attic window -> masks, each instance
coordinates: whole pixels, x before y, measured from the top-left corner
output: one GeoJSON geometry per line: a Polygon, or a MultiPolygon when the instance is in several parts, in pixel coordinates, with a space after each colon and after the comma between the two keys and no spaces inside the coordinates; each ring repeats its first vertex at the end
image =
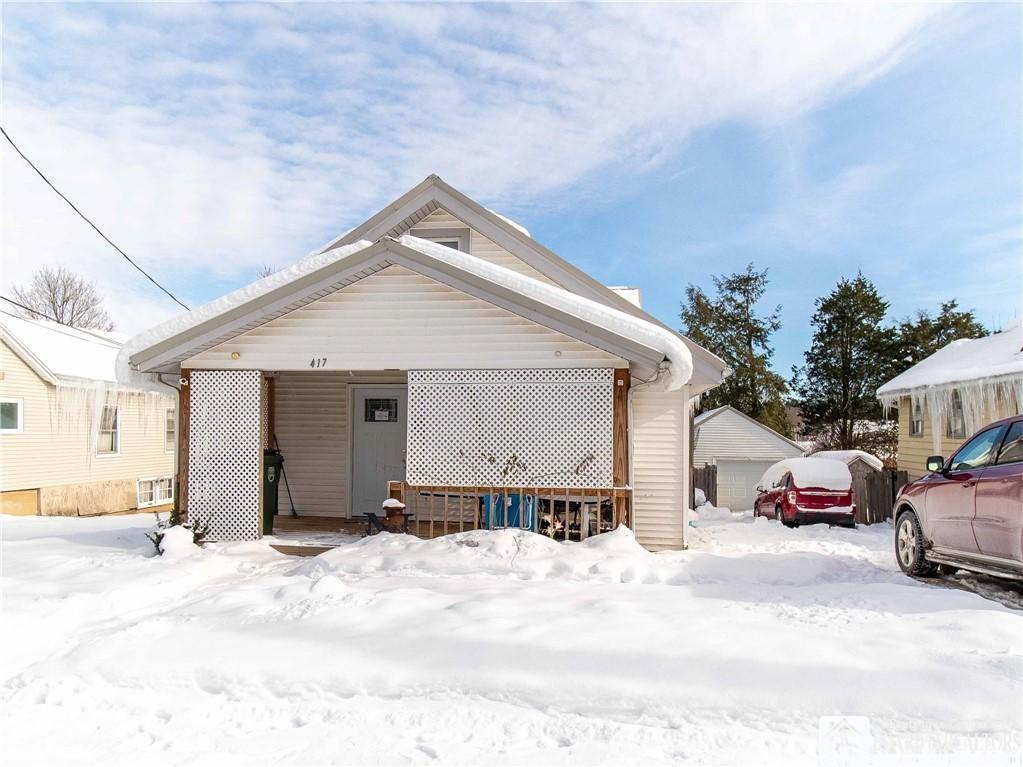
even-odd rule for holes
{"type": "Polygon", "coordinates": [[[470,252],[470,229],[461,227],[439,228],[427,228],[413,228],[408,232],[411,236],[426,240],[466,253],[470,252]]]}

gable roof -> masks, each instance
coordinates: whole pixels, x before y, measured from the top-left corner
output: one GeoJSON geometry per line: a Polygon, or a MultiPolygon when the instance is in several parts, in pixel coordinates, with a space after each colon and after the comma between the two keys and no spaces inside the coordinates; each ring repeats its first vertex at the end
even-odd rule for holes
{"type": "Polygon", "coordinates": [[[437,209],[442,208],[567,290],[659,326],[680,337],[688,348],[694,364],[694,383],[700,392],[718,385],[728,373],[726,362],[643,310],[627,297],[604,285],[533,239],[525,228],[481,205],[445,182],[439,176],[432,174],[363,223],[327,244],[320,252],[325,252],[363,240],[373,241],[385,236],[399,237],[437,209]]]}
{"type": "Polygon", "coordinates": [[[147,372],[172,372],[180,362],[392,265],[399,265],[632,362],[654,372],[665,360],[669,361],[669,388],[677,388],[687,381],[693,366],[687,348],[677,336],[647,321],[541,281],[444,246],[409,236],[396,239],[386,236],[374,243],[363,240],[313,255],[294,266],[164,324],[130,341],[120,356],[124,367],[147,372]]]}
{"type": "Polygon", "coordinates": [[[746,425],[754,427],[791,446],[802,455],[804,451],[800,444],[788,438],[739,410],[729,405],[725,405],[702,413],[694,419],[694,427],[702,428],[714,419],[725,413],[734,414],[745,421],[746,425]]]}
{"type": "Polygon", "coordinates": [[[87,331],[45,320],[31,319],[0,311],[0,334],[16,354],[45,381],[52,384],[87,384],[95,381],[116,382],[115,363],[124,335],[97,331],[87,331]]]}
{"type": "Polygon", "coordinates": [[[877,391],[877,396],[884,400],[891,400],[915,390],[953,387],[959,384],[1023,377],[1023,321],[1018,318],[1002,331],[983,338],[955,340],[881,386],[877,391]]]}

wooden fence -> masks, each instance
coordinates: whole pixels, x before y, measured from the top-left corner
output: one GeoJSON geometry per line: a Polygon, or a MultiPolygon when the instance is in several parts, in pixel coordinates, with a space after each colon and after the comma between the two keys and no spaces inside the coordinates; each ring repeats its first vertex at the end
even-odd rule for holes
{"type": "Polygon", "coordinates": [[[690,508],[695,508],[695,488],[702,489],[708,502],[716,507],[717,503],[717,465],[707,465],[701,468],[692,467],[692,480],[690,488],[690,508]]]}
{"type": "Polygon", "coordinates": [[[861,476],[855,476],[853,482],[853,497],[857,508],[856,521],[861,524],[872,524],[884,521],[892,516],[894,502],[901,487],[909,481],[906,471],[885,470],[873,471],[861,476]]]}

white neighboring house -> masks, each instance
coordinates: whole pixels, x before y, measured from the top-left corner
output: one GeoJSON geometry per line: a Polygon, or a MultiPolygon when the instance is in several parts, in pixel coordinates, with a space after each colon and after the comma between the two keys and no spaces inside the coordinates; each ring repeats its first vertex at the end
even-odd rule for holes
{"type": "Polygon", "coordinates": [[[168,386],[166,395],[129,388],[115,383],[115,362],[124,338],[121,334],[85,331],[47,321],[26,319],[0,310],[0,512],[9,514],[86,515],[165,506],[173,501],[176,439],[175,396],[168,386]]]}
{"type": "Polygon", "coordinates": [[[280,444],[289,490],[300,516],[351,520],[378,513],[387,495],[406,501],[418,534],[435,535],[480,525],[487,507],[486,526],[522,526],[578,539],[626,523],[649,549],[685,546],[691,406],[699,394],[719,384],[728,370],[723,361],[641,310],[636,289],[606,287],[533,239],[526,230],[489,210],[432,175],[359,226],[293,266],[131,339],[120,356],[126,382],[159,373],[186,380],[179,483],[188,517],[207,521],[216,540],[259,538],[264,449],[280,444]],[[494,499],[518,499],[509,516],[490,516],[494,499]],[[519,507],[539,509],[516,522],[519,507]]]}
{"type": "Polygon", "coordinates": [[[731,406],[723,406],[703,413],[694,419],[695,441],[693,460],[694,467],[713,465],[717,466],[717,496],[716,505],[737,511],[752,509],[757,495],[756,486],[766,470],[782,459],[801,457],[804,451],[801,446],[731,406]]]}

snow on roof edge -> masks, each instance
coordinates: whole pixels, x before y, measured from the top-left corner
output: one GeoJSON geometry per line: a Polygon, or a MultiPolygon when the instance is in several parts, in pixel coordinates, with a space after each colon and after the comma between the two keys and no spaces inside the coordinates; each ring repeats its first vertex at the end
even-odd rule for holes
{"type": "Polygon", "coordinates": [[[141,388],[152,388],[155,381],[153,376],[130,369],[129,360],[135,354],[206,322],[250,301],[372,245],[370,241],[360,240],[353,243],[326,251],[314,251],[287,268],[244,286],[189,311],[180,314],[132,337],[124,343],[117,357],[115,368],[118,381],[124,384],[141,388]]]}

